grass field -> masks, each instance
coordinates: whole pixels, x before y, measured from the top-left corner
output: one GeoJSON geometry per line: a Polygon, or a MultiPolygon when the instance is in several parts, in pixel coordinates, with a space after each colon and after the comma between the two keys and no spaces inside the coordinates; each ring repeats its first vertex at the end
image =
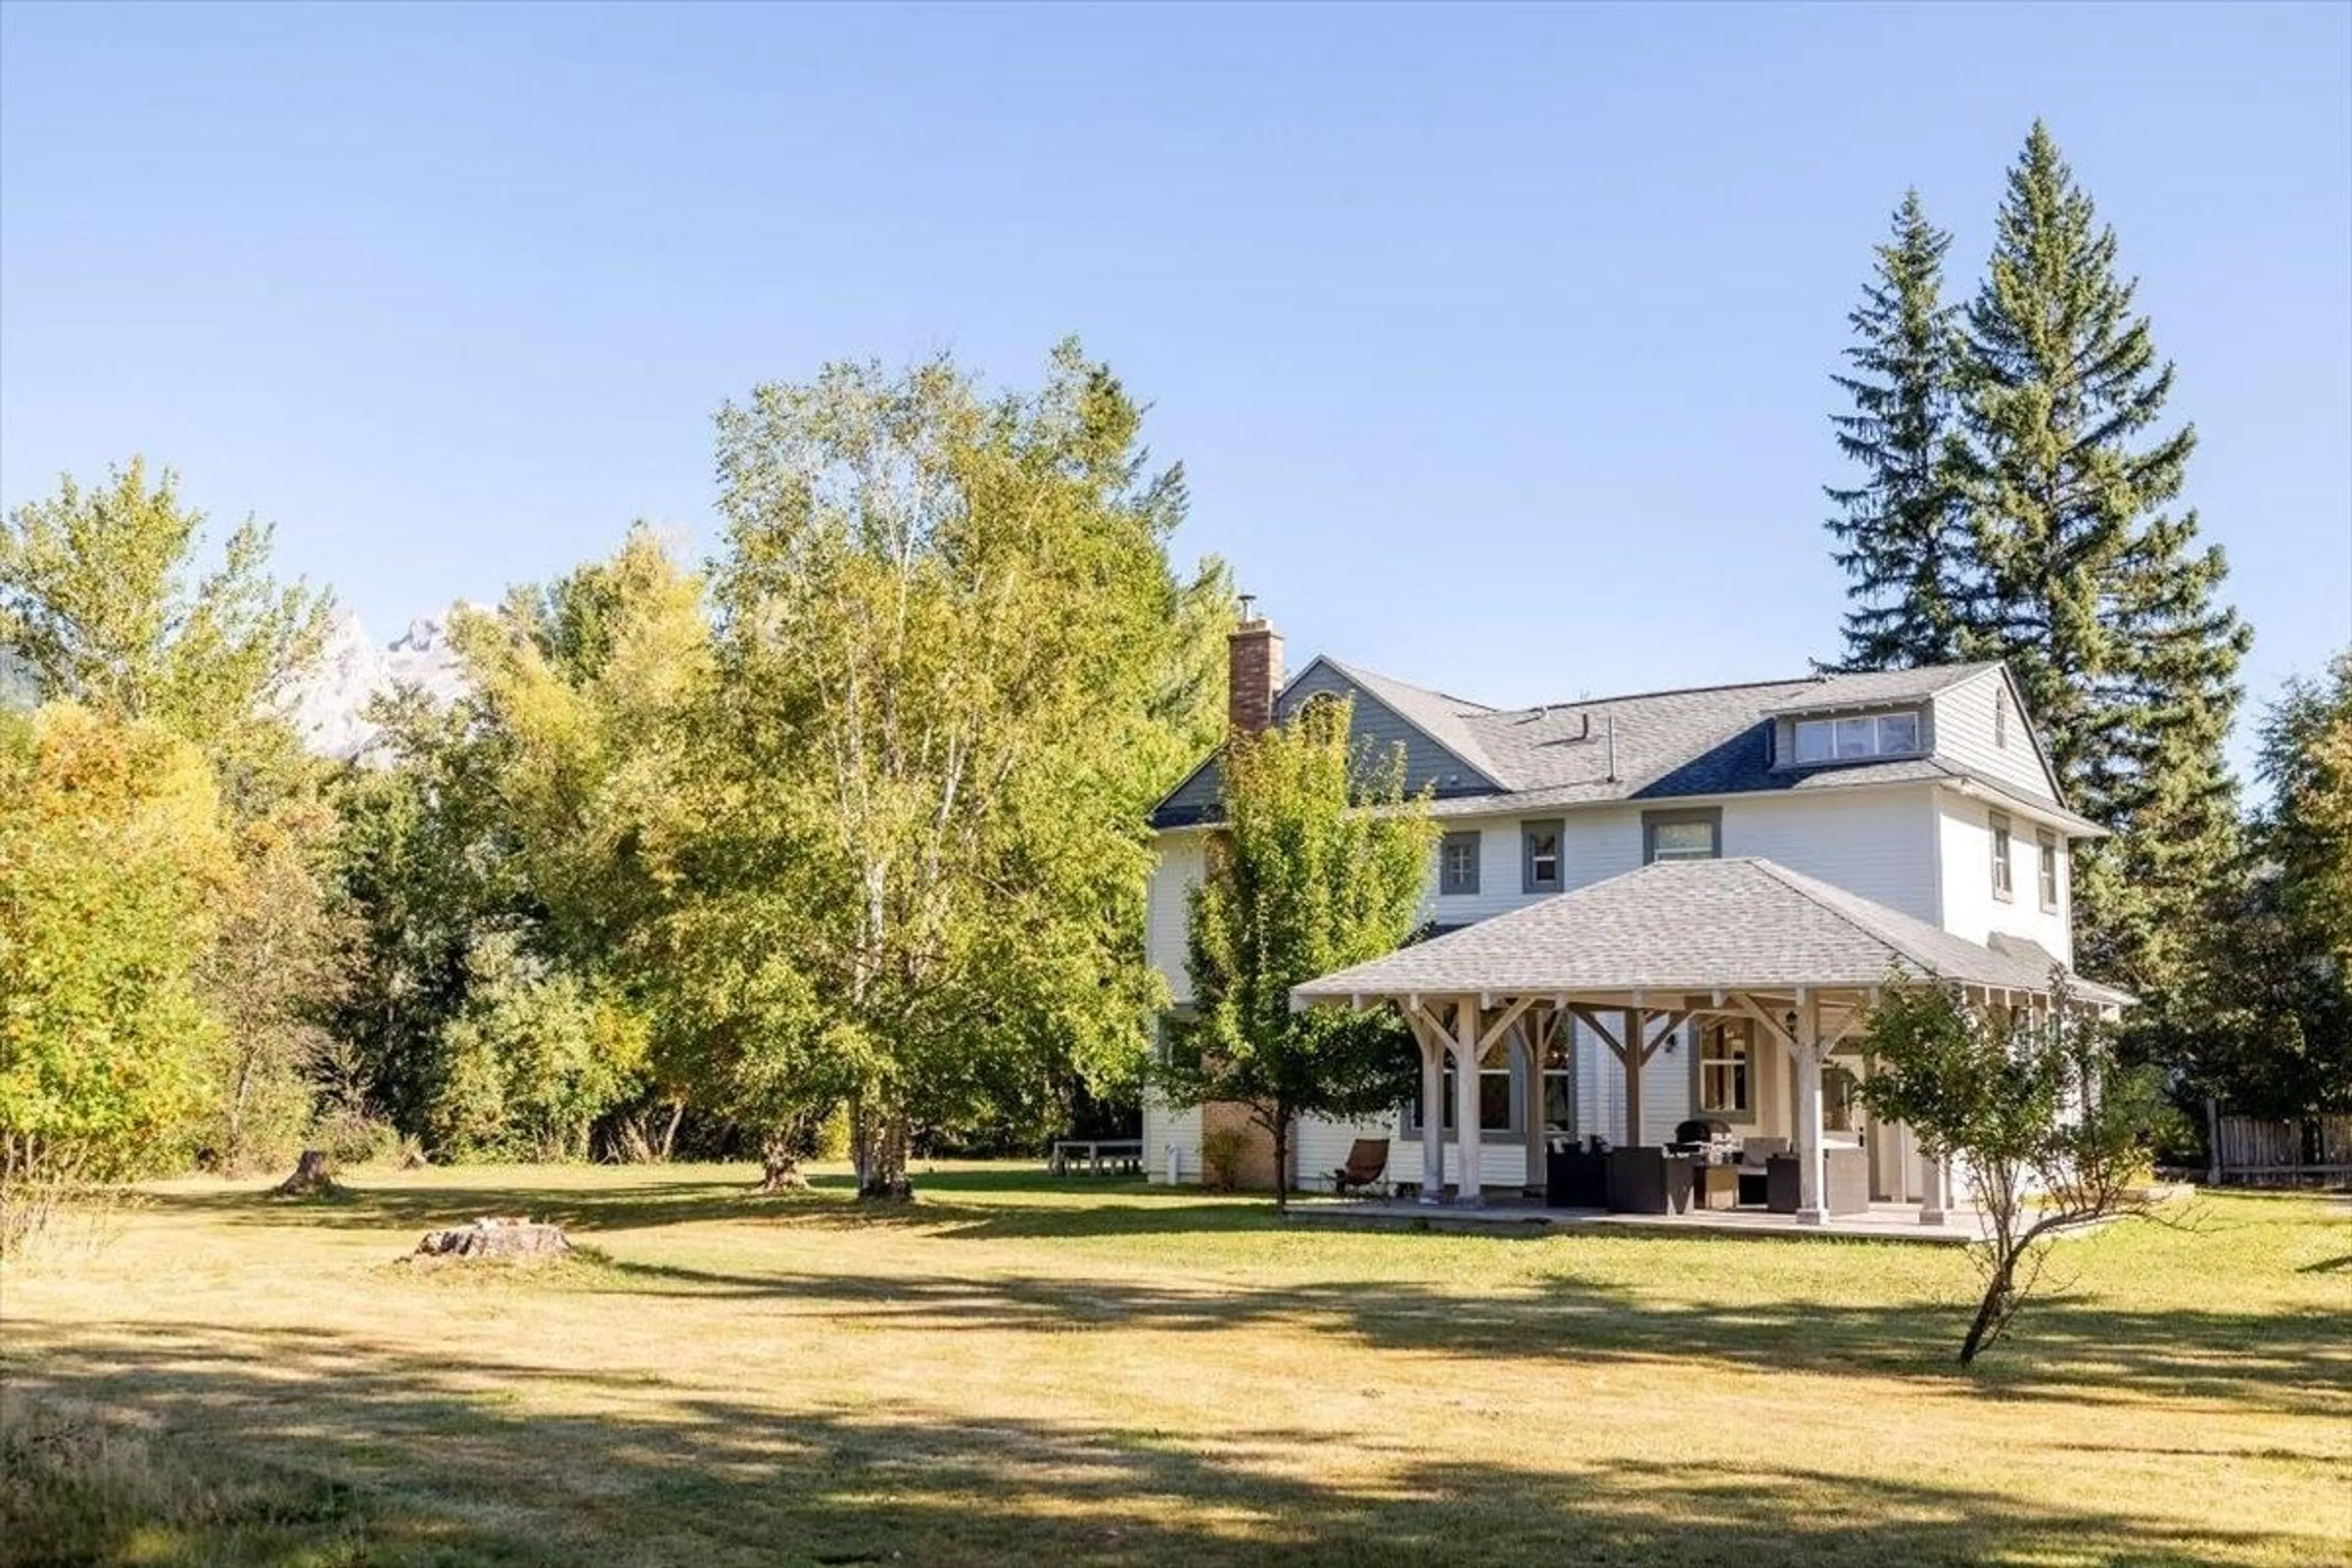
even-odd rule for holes
{"type": "Polygon", "coordinates": [[[1972,1275],[1951,1251],[1864,1243],[1582,1236],[1537,1238],[1281,1227],[1258,1203],[961,1166],[931,1173],[911,1209],[866,1215],[834,1191],[761,1200],[740,1168],[473,1169],[361,1175],[345,1201],[295,1206],[217,1181],[157,1186],[102,1247],[12,1268],[0,1297],[7,1380],[0,1558],[14,1562],[622,1564],[1080,1563],[2337,1563],[2352,1547],[2352,1208],[2337,1198],[2235,1196],[2198,1200],[2193,1233],[2135,1225],[2068,1244],[2057,1269],[2075,1284],[1970,1376],[1949,1364],[1972,1275]],[[492,1212],[559,1218],[601,1256],[534,1272],[415,1269],[394,1261],[428,1226],[492,1212]]]}

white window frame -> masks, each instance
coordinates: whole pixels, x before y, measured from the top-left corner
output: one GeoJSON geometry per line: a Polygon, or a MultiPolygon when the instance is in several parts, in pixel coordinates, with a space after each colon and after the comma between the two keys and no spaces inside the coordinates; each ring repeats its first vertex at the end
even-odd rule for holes
{"type": "Polygon", "coordinates": [[[2058,913],[2061,904],[2058,840],[2054,832],[2041,828],[2036,835],[2038,854],[2037,882],[2041,908],[2044,912],[2058,913]]]}
{"type": "Polygon", "coordinates": [[[1757,1056],[1750,1026],[1742,1022],[1705,1025],[1700,1031],[1698,1114],[1748,1119],[1754,1117],[1757,1079],[1757,1056]],[[1727,1100],[1718,1099],[1713,1092],[1719,1069],[1728,1069],[1723,1075],[1737,1088],[1737,1094],[1727,1100]]]}
{"type": "Polygon", "coordinates": [[[1906,709],[1887,712],[1796,719],[1792,721],[1790,741],[1792,762],[1798,765],[1811,766],[1920,755],[1925,748],[1925,721],[1920,709],[1906,709]]]}
{"type": "Polygon", "coordinates": [[[1990,877],[1992,896],[2000,902],[2014,901],[2013,871],[2013,834],[2011,820],[2005,813],[1991,813],[1989,818],[1990,837],[1990,877]]]}

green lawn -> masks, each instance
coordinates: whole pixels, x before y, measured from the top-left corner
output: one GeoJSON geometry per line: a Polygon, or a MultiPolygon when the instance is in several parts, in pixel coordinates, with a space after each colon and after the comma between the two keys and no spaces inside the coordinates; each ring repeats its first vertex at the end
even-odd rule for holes
{"type": "Polygon", "coordinates": [[[912,1209],[870,1215],[831,1191],[760,1200],[745,1169],[473,1169],[362,1175],[343,1203],[288,1205],[247,1183],[160,1185],[99,1247],[12,1268],[0,1302],[7,1379],[0,1561],[282,1563],[2339,1563],[2352,1542],[2352,1205],[2315,1196],[2199,1199],[2191,1232],[2134,1225],[2067,1244],[2055,1270],[2074,1283],[1970,1376],[1949,1364],[1973,1275],[1953,1251],[1864,1243],[1603,1236],[1516,1237],[1279,1226],[1259,1203],[961,1166],[931,1173],[912,1209]],[[537,1272],[420,1271],[394,1262],[429,1225],[490,1213],[559,1218],[602,1257],[537,1272]]]}

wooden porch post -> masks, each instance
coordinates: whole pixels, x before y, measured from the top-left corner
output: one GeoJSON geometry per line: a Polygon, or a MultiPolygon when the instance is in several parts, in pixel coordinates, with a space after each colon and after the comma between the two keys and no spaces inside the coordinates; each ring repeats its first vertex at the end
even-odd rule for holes
{"type": "Polygon", "coordinates": [[[1624,1048],[1620,1057],[1624,1075],[1624,1097],[1627,1147],[1637,1147],[1643,1144],[1643,1091],[1647,1056],[1647,1014],[1639,1009],[1628,1008],[1622,1012],[1624,1048]]]}
{"type": "Polygon", "coordinates": [[[1800,1224],[1822,1224],[1825,1166],[1819,1002],[1809,994],[1800,1001],[1795,1056],[1797,1079],[1797,1130],[1800,1161],[1800,1205],[1795,1217],[1800,1224]]]}
{"type": "Polygon", "coordinates": [[[1481,1009],[1476,997],[1464,996],[1457,1005],[1454,1039],[1456,1068],[1457,1205],[1468,1207],[1483,1206],[1480,1116],[1481,1009]]]}
{"type": "Polygon", "coordinates": [[[1446,1047],[1442,1036],[1437,1035],[1423,1018],[1415,1017],[1413,1029],[1422,1055],[1421,1129],[1422,1142],[1422,1181],[1418,1202],[1434,1205],[1443,1202],[1444,1173],[1443,1165],[1444,1072],[1446,1047]]]}
{"type": "Polygon", "coordinates": [[[1925,1156],[1922,1161],[1922,1194],[1919,1221],[1923,1225],[1941,1226],[1946,1221],[1946,1173],[1943,1160],[1925,1156]]]}
{"type": "Polygon", "coordinates": [[[1524,1187],[1530,1193],[1539,1192],[1546,1186],[1548,1172],[1546,1162],[1544,1055],[1548,1033],[1543,1018],[1531,1011],[1516,1032],[1521,1059],[1526,1064],[1525,1140],[1524,1187]]]}

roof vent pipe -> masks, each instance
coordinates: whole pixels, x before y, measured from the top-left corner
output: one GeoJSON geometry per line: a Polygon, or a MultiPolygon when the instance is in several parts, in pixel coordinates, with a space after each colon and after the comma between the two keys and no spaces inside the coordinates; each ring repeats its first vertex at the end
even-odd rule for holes
{"type": "Polygon", "coordinates": [[[1613,784],[1618,781],[1617,740],[1617,726],[1613,711],[1608,715],[1607,727],[1607,757],[1608,764],[1607,782],[1613,784]]]}

